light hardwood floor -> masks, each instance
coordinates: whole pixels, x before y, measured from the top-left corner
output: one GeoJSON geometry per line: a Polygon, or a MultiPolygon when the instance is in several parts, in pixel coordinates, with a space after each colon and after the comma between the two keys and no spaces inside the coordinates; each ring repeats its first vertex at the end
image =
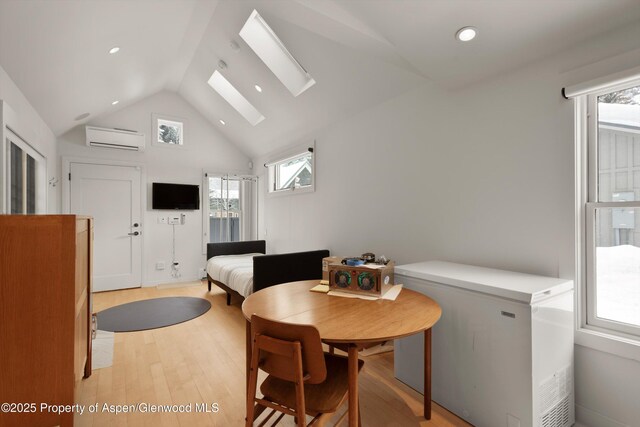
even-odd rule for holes
{"type": "MultiPolygon", "coordinates": [[[[209,294],[205,283],[192,286],[160,289],[154,287],[94,294],[94,313],[115,305],[142,299],[171,296],[190,296],[208,298],[213,306],[205,315],[181,324],[147,331],[115,334],[114,362],[112,367],[95,370],[89,379],[83,380],[78,390],[80,403],[86,406],[98,404],[98,411],[90,414],[87,408],[84,414],[76,417],[77,426],[244,426],[245,396],[245,324],[238,301],[227,307],[224,293],[215,287],[209,294]],[[191,412],[179,413],[146,413],[134,412],[117,414],[102,410],[105,403],[109,405],[131,405],[141,403],[150,405],[173,404],[191,404],[191,412]],[[218,413],[195,413],[195,404],[218,404],[218,413]]],[[[435,404],[432,419],[428,422],[422,418],[422,396],[393,377],[393,353],[365,357],[365,368],[360,376],[362,421],[363,426],[465,426],[469,425],[435,404]]],[[[289,416],[279,424],[285,426],[295,425],[289,416]]],[[[338,418],[345,409],[345,404],[334,418],[338,418]]]]}

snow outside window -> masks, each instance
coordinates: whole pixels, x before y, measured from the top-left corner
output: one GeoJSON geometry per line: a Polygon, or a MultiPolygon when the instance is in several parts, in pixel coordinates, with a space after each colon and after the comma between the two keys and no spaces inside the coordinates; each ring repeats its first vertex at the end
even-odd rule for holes
{"type": "Polygon", "coordinates": [[[630,86],[606,90],[588,96],[587,114],[588,118],[588,167],[587,187],[588,199],[585,206],[586,224],[586,302],[587,326],[615,332],[624,336],[640,337],[640,85],[630,86]]]}

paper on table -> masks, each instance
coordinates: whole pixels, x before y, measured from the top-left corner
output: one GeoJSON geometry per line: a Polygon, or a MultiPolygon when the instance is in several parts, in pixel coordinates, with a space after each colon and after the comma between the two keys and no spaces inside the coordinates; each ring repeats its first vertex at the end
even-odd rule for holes
{"type": "Polygon", "coordinates": [[[401,291],[403,286],[402,284],[397,284],[393,286],[382,296],[382,299],[389,300],[394,300],[397,298],[401,291]]]}
{"type": "Polygon", "coordinates": [[[330,289],[328,285],[323,284],[319,284],[309,290],[313,292],[328,293],[330,289]]]}
{"type": "Polygon", "coordinates": [[[370,295],[361,295],[357,294],[338,291],[329,291],[327,295],[336,296],[350,298],[357,298],[365,300],[376,300],[380,299],[389,300],[395,300],[399,294],[402,289],[403,284],[398,284],[393,286],[381,297],[374,296],[370,295]]]}

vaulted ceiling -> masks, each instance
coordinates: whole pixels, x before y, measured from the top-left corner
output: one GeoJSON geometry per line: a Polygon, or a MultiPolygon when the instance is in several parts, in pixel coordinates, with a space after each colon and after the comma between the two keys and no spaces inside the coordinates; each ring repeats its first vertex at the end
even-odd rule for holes
{"type": "Polygon", "coordinates": [[[57,136],[98,116],[113,112],[161,90],[175,90],[252,158],[289,144],[325,126],[409,90],[428,81],[450,89],[466,85],[560,51],[585,40],[640,20],[640,0],[627,0],[242,0],[0,0],[0,63],[57,136]],[[258,10],[296,58],[318,83],[294,98],[237,34],[254,8],[258,10]],[[253,127],[206,84],[221,59],[227,64],[223,75],[267,118],[253,127]],[[454,39],[455,31],[468,24],[479,28],[479,37],[466,45],[454,39]],[[114,45],[122,49],[115,55],[107,53],[114,45]],[[261,94],[253,88],[257,84],[264,88],[261,94]],[[89,118],[78,119],[84,113],[89,113],[89,118]]]}

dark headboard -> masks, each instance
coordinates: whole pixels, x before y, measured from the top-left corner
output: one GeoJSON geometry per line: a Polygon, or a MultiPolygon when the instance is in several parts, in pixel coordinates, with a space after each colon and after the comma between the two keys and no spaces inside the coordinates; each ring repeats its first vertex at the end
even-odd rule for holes
{"type": "Polygon", "coordinates": [[[254,292],[273,285],[295,281],[317,279],[322,279],[322,259],[330,255],[329,249],[312,251],[272,255],[254,256],[253,261],[254,282],[253,284],[254,292]]]}
{"type": "Polygon", "coordinates": [[[220,255],[235,255],[253,253],[266,253],[266,242],[263,240],[256,240],[252,241],[231,242],[217,243],[207,243],[207,259],[220,255]]]}

